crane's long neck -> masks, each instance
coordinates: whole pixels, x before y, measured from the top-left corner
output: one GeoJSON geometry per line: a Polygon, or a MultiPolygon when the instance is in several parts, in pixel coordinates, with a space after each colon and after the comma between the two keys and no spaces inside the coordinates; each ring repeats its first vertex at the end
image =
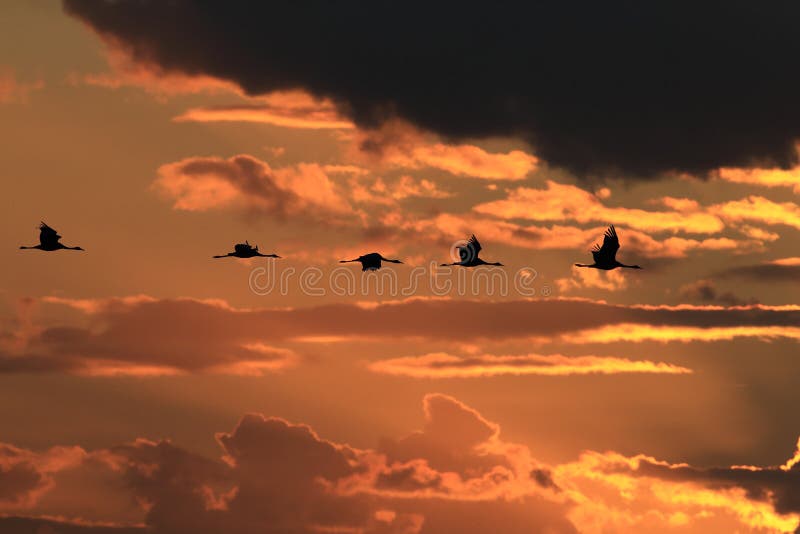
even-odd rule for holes
{"type": "Polygon", "coordinates": [[[595,268],[597,267],[596,264],[583,264],[575,263],[574,265],[578,267],[595,268]]]}
{"type": "Polygon", "coordinates": [[[617,262],[617,266],[623,268],[637,269],[641,269],[642,268],[638,265],[628,265],[617,262]]]}
{"type": "Polygon", "coordinates": [[[41,249],[41,245],[37,245],[33,246],[21,246],[18,248],[23,249],[41,249]]]}

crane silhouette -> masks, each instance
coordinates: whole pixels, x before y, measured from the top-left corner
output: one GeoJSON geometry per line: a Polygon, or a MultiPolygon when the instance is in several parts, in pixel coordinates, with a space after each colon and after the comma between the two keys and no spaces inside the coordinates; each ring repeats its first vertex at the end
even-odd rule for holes
{"type": "Polygon", "coordinates": [[[393,263],[402,264],[403,262],[397,259],[389,259],[382,257],[381,253],[372,252],[351,260],[340,260],[340,263],[356,262],[360,262],[362,266],[362,271],[373,271],[381,269],[381,261],[393,263]]]}
{"type": "Polygon", "coordinates": [[[239,243],[234,246],[234,252],[230,252],[224,255],[216,255],[212,257],[215,258],[236,257],[245,259],[255,257],[263,257],[280,258],[280,256],[273,254],[261,254],[258,249],[258,246],[251,246],[246,240],[245,243],[239,243]]]}
{"type": "Polygon", "coordinates": [[[457,247],[460,259],[460,261],[447,264],[441,264],[441,266],[454,266],[473,267],[482,265],[495,266],[503,266],[503,264],[498,262],[486,262],[478,256],[482,248],[480,243],[474,234],[467,240],[465,244],[457,247]]]}
{"type": "Polygon", "coordinates": [[[616,260],[616,254],[620,246],[618,237],[613,224],[605,231],[602,248],[596,243],[591,251],[594,259],[594,264],[582,264],[576,263],[575,266],[593,268],[604,270],[611,270],[619,267],[635,269],[641,269],[640,265],[626,265],[621,263],[616,260]]]}
{"type": "Polygon", "coordinates": [[[50,227],[45,223],[41,221],[39,229],[40,228],[39,244],[34,246],[20,246],[20,249],[38,249],[44,251],[53,251],[62,249],[83,251],[84,249],[78,246],[74,247],[66,246],[60,242],[61,237],[56,230],[50,227]]]}

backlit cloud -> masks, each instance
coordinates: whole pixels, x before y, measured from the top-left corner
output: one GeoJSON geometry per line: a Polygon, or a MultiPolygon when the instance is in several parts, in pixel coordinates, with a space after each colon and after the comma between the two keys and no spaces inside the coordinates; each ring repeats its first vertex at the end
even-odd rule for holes
{"type": "Polygon", "coordinates": [[[772,168],[723,168],[718,170],[715,175],[719,179],[730,182],[749,185],[753,185],[772,188],[775,187],[783,187],[792,188],[795,193],[800,193],[800,167],[794,167],[790,169],[772,168]]]}
{"type": "Polygon", "coordinates": [[[782,338],[794,340],[800,340],[800,327],[788,326],[731,326],[709,327],[650,325],[644,324],[620,323],[599,328],[582,331],[569,335],[568,340],[572,343],[601,343],[654,341],[659,342],[692,342],[699,341],[703,342],[730,341],[738,338],[777,339],[782,338]]]}
{"type": "Polygon", "coordinates": [[[445,171],[453,175],[498,180],[521,180],[536,169],[538,162],[536,157],[521,150],[513,150],[506,153],[490,152],[477,146],[468,144],[445,144],[434,136],[421,132],[409,124],[398,121],[392,121],[377,129],[364,129],[356,131],[353,137],[350,157],[360,160],[364,160],[375,166],[396,167],[407,169],[433,168],[445,171]]]}
{"type": "Polygon", "coordinates": [[[675,211],[663,212],[621,207],[606,207],[600,198],[576,186],[563,184],[548,180],[545,189],[538,189],[523,187],[511,190],[506,199],[479,204],[473,208],[478,212],[506,219],[520,219],[540,221],[565,221],[606,223],[610,221],[644,231],[653,232],[663,231],[708,234],[716,233],[724,228],[723,222],[717,217],[708,213],[681,210],[685,214],[678,216],[675,211]]]}
{"type": "MultiPolygon", "coordinates": [[[[15,517],[0,517],[3,532],[29,532],[31,528],[52,528],[80,534],[117,532],[210,533],[244,534],[269,527],[277,532],[357,532],[367,534],[437,534],[443,532],[480,534],[499,526],[505,533],[548,532],[558,533],[665,532],[677,528],[688,532],[729,531],[793,532],[800,523],[800,507],[795,496],[800,482],[794,459],[775,467],[741,466],[710,468],[666,462],[644,454],[629,456],[613,451],[586,451],[573,461],[549,465],[538,460],[527,445],[505,441],[501,427],[452,396],[431,393],[423,398],[424,423],[420,429],[399,438],[387,438],[371,450],[325,439],[308,426],[258,414],[245,414],[231,431],[216,434],[222,458],[206,458],[171,442],[142,439],[107,449],[56,448],[42,454],[2,444],[4,468],[9,458],[48,480],[25,502],[6,502],[6,513],[15,517]],[[105,504],[127,498],[130,505],[118,511],[116,519],[97,519],[105,504]],[[72,505],[68,514],[53,514],[66,499],[72,505]]],[[[0,475],[9,490],[25,493],[30,489],[25,477],[7,477],[5,469],[0,475]]]]}
{"type": "Polygon", "coordinates": [[[318,100],[303,92],[295,91],[293,92],[277,92],[257,97],[256,103],[224,106],[192,108],[173,119],[177,122],[252,122],[299,129],[354,129],[353,123],[340,116],[331,102],[324,100],[318,100]]]}
{"type": "Polygon", "coordinates": [[[419,356],[403,357],[377,361],[369,364],[369,368],[376,372],[418,378],[462,378],[507,375],[529,375],[560,376],[586,374],[651,373],[672,374],[689,374],[691,370],[681,366],[644,360],[638,361],[622,358],[598,356],[584,356],[570,357],[559,355],[541,355],[535,354],[499,356],[487,354],[461,357],[445,353],[432,353],[419,356]]]}
{"type": "MultiPolygon", "coordinates": [[[[1,335],[0,372],[50,372],[97,375],[147,375],[193,373],[259,374],[281,370],[300,362],[288,344],[302,339],[371,339],[376,342],[395,343],[397,339],[478,341],[482,340],[535,339],[581,344],[594,343],[657,341],[722,341],[743,337],[800,339],[800,309],[796,306],[733,306],[699,305],[661,306],[626,306],[582,299],[509,300],[492,302],[463,299],[421,298],[370,304],[330,304],[301,308],[235,308],[224,302],[187,299],[158,299],[140,297],[125,299],[80,300],[48,299],[41,304],[71,309],[77,315],[64,321],[32,319],[1,335]],[[457,325],[451,318],[458,315],[457,325]]],[[[580,367],[591,364],[603,365],[602,360],[549,361],[549,364],[580,367]]],[[[506,360],[506,366],[525,365],[547,367],[548,361],[506,360]]],[[[652,364],[609,360],[605,363],[633,368],[652,364]]]]}
{"type": "Polygon", "coordinates": [[[267,163],[247,155],[239,155],[228,159],[195,157],[164,165],[159,168],[158,177],[152,186],[161,194],[174,201],[175,210],[202,211],[221,208],[237,207],[249,212],[261,213],[280,218],[296,215],[315,215],[322,218],[332,215],[342,215],[350,213],[352,208],[341,194],[322,166],[315,164],[305,164],[273,170],[267,163]]]}

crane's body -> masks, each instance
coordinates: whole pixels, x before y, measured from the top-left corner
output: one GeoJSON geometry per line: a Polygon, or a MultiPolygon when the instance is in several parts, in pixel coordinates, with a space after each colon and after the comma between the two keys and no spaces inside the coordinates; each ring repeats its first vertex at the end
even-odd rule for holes
{"type": "Polygon", "coordinates": [[[234,246],[234,252],[230,252],[224,255],[217,255],[212,258],[216,258],[235,257],[245,259],[256,257],[265,257],[280,258],[280,256],[273,254],[264,254],[260,253],[257,246],[251,246],[246,240],[245,243],[239,243],[234,246]]]}
{"type": "Polygon", "coordinates": [[[460,261],[447,264],[441,264],[441,266],[451,266],[474,267],[483,265],[490,266],[503,266],[503,264],[498,262],[487,262],[479,257],[479,253],[482,249],[482,246],[474,234],[473,234],[464,245],[457,247],[459,255],[460,261]]]}
{"type": "Polygon", "coordinates": [[[41,221],[39,229],[40,229],[39,244],[32,246],[20,246],[20,249],[36,249],[49,252],[59,250],[72,250],[83,251],[84,249],[78,246],[74,247],[70,247],[65,245],[60,242],[61,237],[56,230],[50,227],[45,223],[41,221]]]}
{"type": "Polygon", "coordinates": [[[616,260],[616,254],[620,247],[617,234],[612,224],[605,232],[602,246],[595,244],[591,251],[594,260],[594,264],[580,264],[576,263],[575,266],[580,267],[593,268],[603,270],[612,270],[616,268],[621,268],[642,269],[637,265],[629,265],[623,264],[616,260]]]}
{"type": "Polygon", "coordinates": [[[383,257],[380,253],[374,252],[362,255],[357,258],[350,260],[340,260],[340,263],[357,262],[361,263],[362,267],[362,271],[374,271],[380,269],[382,266],[382,262],[397,263],[401,265],[402,261],[395,259],[388,259],[383,257]]]}

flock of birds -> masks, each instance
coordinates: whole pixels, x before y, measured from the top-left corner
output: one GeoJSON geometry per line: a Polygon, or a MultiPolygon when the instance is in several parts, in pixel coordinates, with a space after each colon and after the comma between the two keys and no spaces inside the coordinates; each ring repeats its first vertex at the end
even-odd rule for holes
{"type": "MultiPolygon", "coordinates": [[[[594,260],[593,264],[582,264],[576,263],[575,266],[607,270],[621,268],[642,269],[637,265],[629,265],[623,264],[616,260],[616,254],[620,247],[618,237],[613,224],[605,232],[602,246],[596,244],[591,251],[594,260]]],[[[458,246],[459,261],[440,265],[447,266],[474,267],[483,265],[490,266],[503,266],[498,262],[486,262],[478,256],[483,247],[473,234],[463,245],[458,246]]],[[[39,244],[32,246],[21,246],[20,249],[36,249],[50,252],[60,250],[71,250],[84,251],[80,246],[71,247],[60,243],[61,236],[51,227],[42,221],[40,227],[39,244]]],[[[359,262],[362,267],[362,271],[374,271],[381,268],[382,262],[397,263],[404,263],[400,260],[384,258],[380,253],[372,252],[350,260],[341,260],[340,263],[359,262]]],[[[281,258],[276,254],[263,254],[259,252],[258,247],[245,242],[234,245],[234,251],[223,255],[216,255],[212,258],[223,258],[228,257],[245,258],[260,257],[281,258]]]]}

